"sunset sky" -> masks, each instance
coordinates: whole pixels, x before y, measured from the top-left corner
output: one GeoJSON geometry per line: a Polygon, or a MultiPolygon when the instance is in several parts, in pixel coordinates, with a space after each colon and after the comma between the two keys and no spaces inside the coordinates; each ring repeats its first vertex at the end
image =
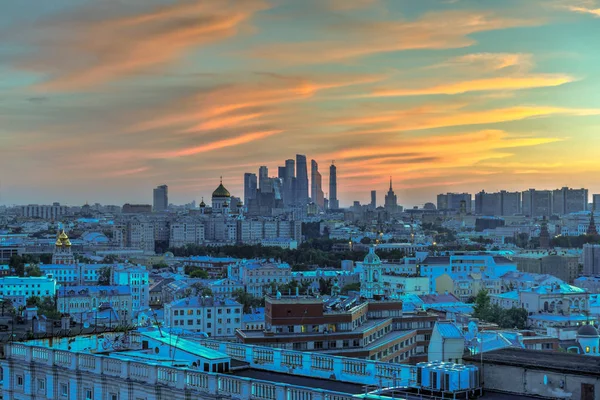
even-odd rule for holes
{"type": "Polygon", "coordinates": [[[152,201],[152,187],[167,183],[172,203],[184,203],[209,197],[223,175],[224,186],[241,198],[243,174],[266,164],[274,176],[280,164],[299,153],[319,162],[326,192],[331,159],[338,165],[338,194],[343,207],[355,200],[368,202],[370,190],[377,189],[381,203],[391,174],[400,204],[410,207],[434,200],[437,193],[455,191],[550,189],[565,186],[590,188],[590,193],[600,193],[600,2],[590,0],[148,0],[23,0],[2,2],[0,28],[0,204],[60,202],[77,206],[87,201],[114,204],[152,201]]]}

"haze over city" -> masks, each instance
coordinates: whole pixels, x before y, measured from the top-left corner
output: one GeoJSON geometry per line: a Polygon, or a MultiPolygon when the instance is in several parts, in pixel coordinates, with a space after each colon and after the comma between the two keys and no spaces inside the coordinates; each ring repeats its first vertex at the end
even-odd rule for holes
{"type": "Polygon", "coordinates": [[[411,206],[435,200],[435,194],[450,191],[553,189],[566,186],[600,190],[597,182],[600,109],[597,40],[600,35],[600,3],[587,0],[512,0],[489,2],[462,0],[310,0],[167,1],[133,0],[120,3],[77,0],[25,1],[3,3],[0,15],[0,204],[62,202],[67,204],[149,202],[151,188],[167,182],[171,201],[178,204],[209,197],[221,177],[233,195],[243,196],[243,175],[266,164],[273,172],[286,159],[302,153],[319,162],[327,188],[327,169],[333,159],[338,167],[338,198],[344,207],[356,200],[368,202],[370,190],[385,193],[391,174],[399,203],[411,206]]]}

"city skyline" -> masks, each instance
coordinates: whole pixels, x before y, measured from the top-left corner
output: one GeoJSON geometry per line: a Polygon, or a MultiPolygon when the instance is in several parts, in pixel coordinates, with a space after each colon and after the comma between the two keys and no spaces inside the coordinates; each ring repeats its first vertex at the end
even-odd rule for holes
{"type": "Polygon", "coordinates": [[[329,188],[328,165],[335,159],[340,206],[349,206],[354,199],[368,205],[372,189],[382,200],[392,174],[399,205],[412,206],[434,201],[437,194],[449,192],[552,190],[565,186],[589,189],[590,194],[600,192],[595,150],[600,143],[596,130],[600,117],[599,78],[593,73],[599,59],[594,38],[600,34],[600,2],[575,0],[508,0],[496,5],[473,0],[404,2],[380,0],[267,1],[188,1],[134,0],[119,8],[89,1],[57,0],[42,6],[30,0],[6,4],[0,19],[0,95],[0,204],[59,203],[151,203],[151,188],[168,184],[170,202],[181,204],[210,197],[222,175],[226,188],[242,199],[244,172],[258,173],[260,165],[269,165],[271,177],[286,158],[301,153],[321,164],[322,188],[329,188]]]}

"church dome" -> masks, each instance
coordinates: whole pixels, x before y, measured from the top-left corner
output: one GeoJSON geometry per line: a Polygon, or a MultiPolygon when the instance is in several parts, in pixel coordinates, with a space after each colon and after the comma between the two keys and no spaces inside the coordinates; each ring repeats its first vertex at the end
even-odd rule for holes
{"type": "Polygon", "coordinates": [[[205,208],[206,206],[205,201],[204,203],[203,199],[199,205],[200,208],[205,208]]]}
{"type": "Polygon", "coordinates": [[[217,188],[212,194],[212,196],[213,198],[218,197],[223,197],[227,198],[231,197],[230,192],[223,186],[222,181],[219,186],[217,188]]]}
{"type": "Polygon", "coordinates": [[[64,230],[63,229],[59,236],[59,238],[61,241],[68,240],[68,237],[64,230]]]}
{"type": "Polygon", "coordinates": [[[366,256],[363,263],[366,264],[381,264],[381,262],[380,258],[376,255],[374,247],[370,247],[369,252],[366,256]]]}
{"type": "Polygon", "coordinates": [[[598,331],[597,330],[594,326],[590,325],[583,325],[578,329],[577,334],[579,336],[598,337],[599,335],[598,331]]]}
{"type": "Polygon", "coordinates": [[[56,243],[55,241],[55,246],[62,246],[62,242],[61,242],[60,238],[57,238],[56,243]]]}

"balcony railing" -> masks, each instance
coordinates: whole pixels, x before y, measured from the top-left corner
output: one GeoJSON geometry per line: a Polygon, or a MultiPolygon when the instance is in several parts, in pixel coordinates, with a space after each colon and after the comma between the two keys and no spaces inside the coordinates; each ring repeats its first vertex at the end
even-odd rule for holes
{"type": "MultiPolygon", "coordinates": [[[[22,365],[36,364],[41,365],[64,367],[74,372],[80,371],[90,372],[130,381],[142,382],[146,385],[164,385],[175,389],[190,391],[192,396],[196,394],[199,398],[203,398],[202,394],[212,397],[219,397],[276,400],[355,400],[354,396],[350,394],[299,386],[216,373],[205,372],[159,365],[145,364],[135,361],[124,360],[102,355],[69,352],[37,346],[31,346],[19,343],[10,343],[5,345],[6,358],[16,360],[22,365]]],[[[252,353],[242,346],[232,345],[229,350],[239,355],[243,352],[253,357],[252,353]]],[[[297,364],[299,359],[297,354],[288,354],[292,364],[297,364]]],[[[263,358],[268,362],[272,362],[272,355],[267,355],[263,358]]],[[[330,363],[325,361],[319,366],[326,367],[330,363]]],[[[301,356],[299,361],[305,361],[301,356]]]]}

